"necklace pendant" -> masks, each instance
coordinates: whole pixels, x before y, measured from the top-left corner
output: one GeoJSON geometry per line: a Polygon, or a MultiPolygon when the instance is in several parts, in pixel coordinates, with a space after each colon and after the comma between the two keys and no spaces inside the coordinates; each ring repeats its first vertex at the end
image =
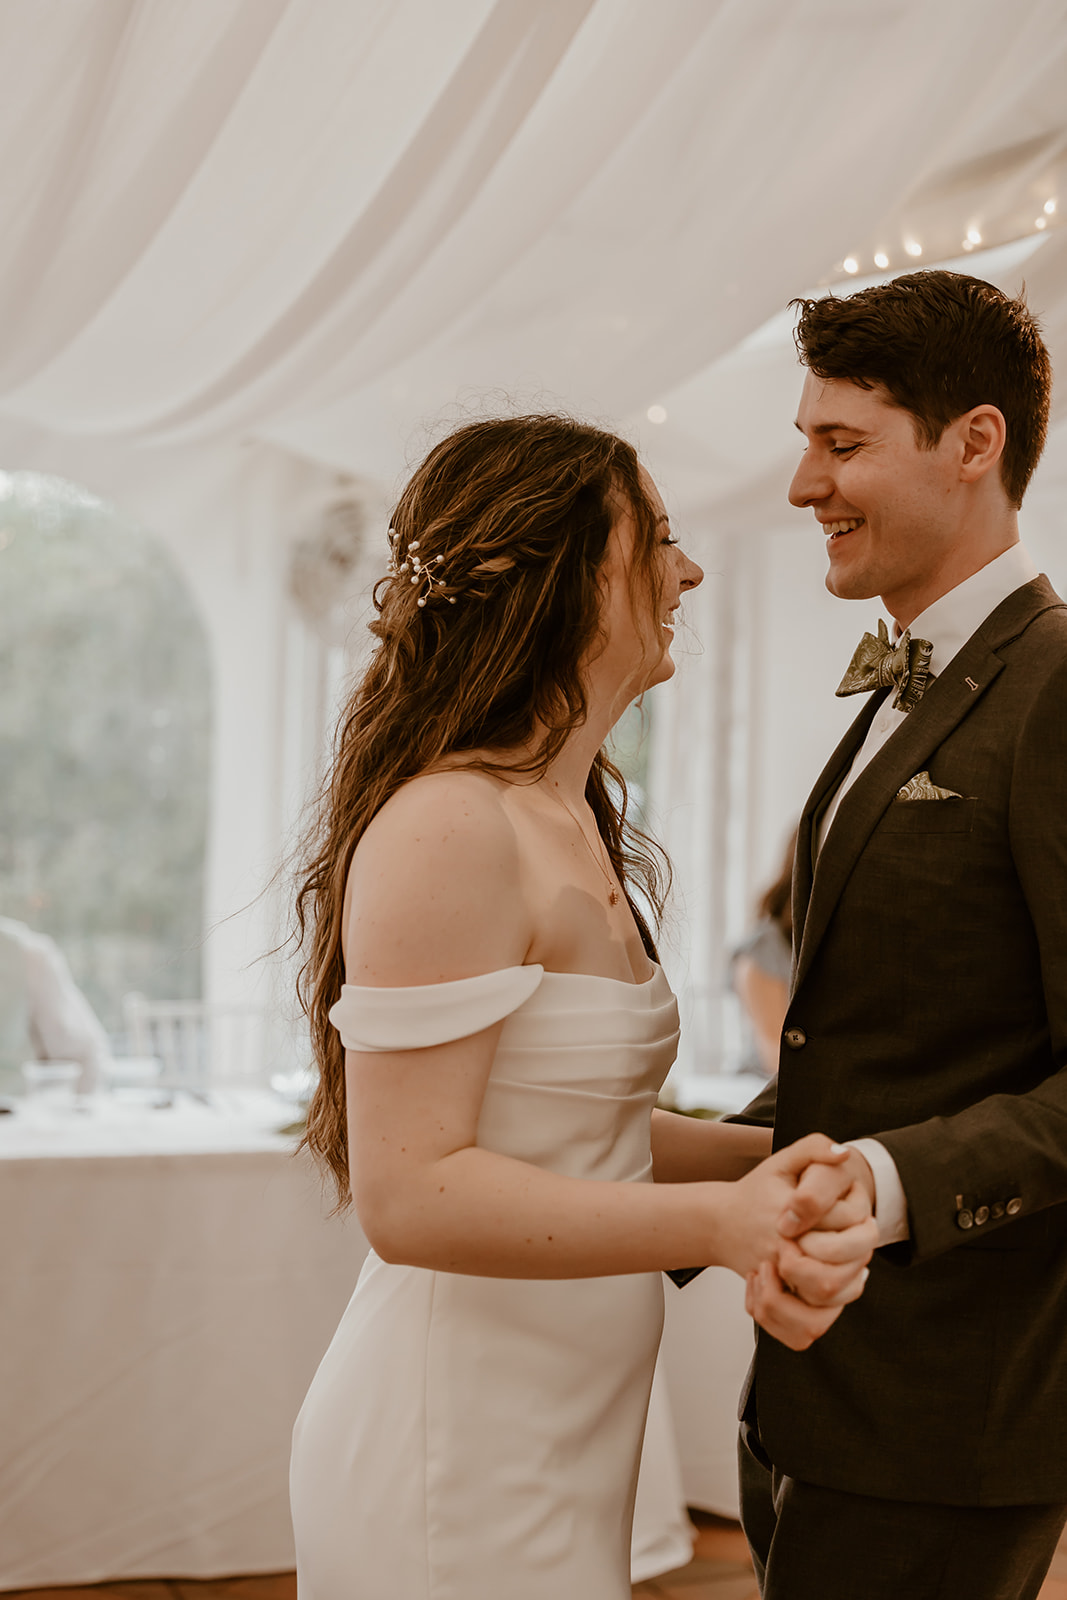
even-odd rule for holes
{"type": "Polygon", "coordinates": [[[619,895],[616,889],[612,887],[609,893],[609,904],[613,907],[619,903],[619,895]]]}

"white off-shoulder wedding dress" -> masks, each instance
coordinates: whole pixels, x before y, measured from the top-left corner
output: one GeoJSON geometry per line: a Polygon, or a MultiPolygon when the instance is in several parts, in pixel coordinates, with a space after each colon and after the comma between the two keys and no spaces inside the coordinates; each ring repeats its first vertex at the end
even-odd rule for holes
{"type": "MultiPolygon", "coordinates": [[[[630,1532],[643,1429],[663,1317],[660,1273],[546,1281],[482,1278],[385,1263],[371,1252],[293,1431],[292,1494],[300,1600],[630,1600],[630,1532]]],[[[650,1115],[678,1042],[677,1003],[660,968],[641,984],[521,966],[447,984],[392,990],[345,987],[330,1016],[349,1049],[415,1048],[464,1037],[505,1018],[480,1117],[477,1144],[553,1172],[594,1181],[651,1182],[650,1115]]]]}

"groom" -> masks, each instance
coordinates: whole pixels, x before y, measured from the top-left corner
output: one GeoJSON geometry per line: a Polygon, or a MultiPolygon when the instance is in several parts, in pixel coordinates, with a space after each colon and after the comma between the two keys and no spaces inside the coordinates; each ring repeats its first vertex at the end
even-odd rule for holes
{"type": "MultiPolygon", "coordinates": [[[[809,1351],[795,1353],[761,1332],[741,1425],[742,1516],[766,1600],[1019,1600],[1037,1595],[1067,1515],[1067,609],[1018,542],[1017,510],[1044,443],[1051,378],[1047,353],[1027,309],[983,281],[932,270],[843,297],[803,301],[796,339],[807,373],[797,422],[807,444],[789,496],[812,511],[827,541],[829,591],[842,599],[880,598],[893,623],[886,637],[865,637],[837,693],[872,693],[816,783],[800,824],[793,892],[795,972],[776,1083],[739,1120],[774,1125],[776,1147],[817,1129],[854,1145],[849,1161],[873,1200],[882,1241],[864,1294],[809,1351]]],[[[780,1276],[805,1292],[805,1267],[794,1246],[783,1246],[780,1276]]],[[[780,1284],[754,1286],[756,1315],[773,1324],[780,1284]]]]}

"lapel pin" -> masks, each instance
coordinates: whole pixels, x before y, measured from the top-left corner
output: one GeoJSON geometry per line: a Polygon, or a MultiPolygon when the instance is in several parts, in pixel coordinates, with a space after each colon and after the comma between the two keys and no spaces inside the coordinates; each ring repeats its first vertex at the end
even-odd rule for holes
{"type": "Polygon", "coordinates": [[[979,689],[979,684],[970,677],[968,675],[964,680],[972,691],[979,689]]]}

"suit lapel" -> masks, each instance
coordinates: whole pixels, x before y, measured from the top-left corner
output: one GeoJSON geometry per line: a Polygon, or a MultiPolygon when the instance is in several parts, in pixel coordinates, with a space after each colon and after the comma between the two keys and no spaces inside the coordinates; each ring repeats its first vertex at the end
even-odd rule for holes
{"type": "MultiPolygon", "coordinates": [[[[1005,664],[996,652],[1018,636],[1041,612],[1064,604],[1042,577],[1015,590],[988,618],[929,688],[918,706],[880,749],[843,798],[819,856],[817,872],[811,873],[812,821],[842,782],[884,696],[875,696],[865,712],[853,725],[825,769],[805,810],[806,845],[803,857],[809,890],[801,905],[794,887],[794,910],[797,950],[793,989],[804,979],[845,885],[872,832],[904,783],[926,766],[935,751],[984,695],[1005,664]]],[[[798,879],[803,870],[798,837],[798,879]]]]}
{"type": "Polygon", "coordinates": [[[800,949],[812,888],[815,865],[818,825],[823,813],[847,775],[866,737],[875,715],[887,691],[874,694],[864,706],[837,746],[815,784],[799,822],[792,891],[792,916],[795,952],[800,949]]]}

